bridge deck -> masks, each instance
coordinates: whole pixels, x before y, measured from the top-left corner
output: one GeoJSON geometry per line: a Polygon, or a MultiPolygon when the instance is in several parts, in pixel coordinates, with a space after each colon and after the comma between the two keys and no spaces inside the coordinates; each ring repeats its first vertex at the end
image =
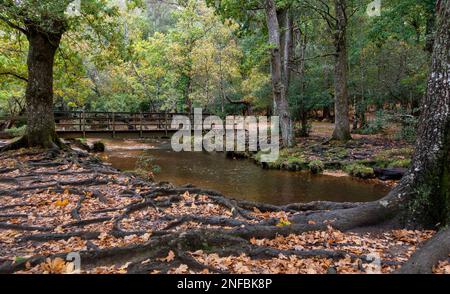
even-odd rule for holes
{"type": "MultiPolygon", "coordinates": [[[[63,138],[86,137],[158,137],[169,136],[178,130],[171,127],[174,116],[188,116],[193,123],[193,114],[179,113],[169,113],[165,112],[157,113],[143,113],[121,112],[95,112],[70,111],[66,112],[54,112],[57,133],[63,138]]],[[[14,117],[14,121],[26,121],[26,117],[14,117]]],[[[13,118],[0,118],[0,120],[10,120],[13,118]]]]}

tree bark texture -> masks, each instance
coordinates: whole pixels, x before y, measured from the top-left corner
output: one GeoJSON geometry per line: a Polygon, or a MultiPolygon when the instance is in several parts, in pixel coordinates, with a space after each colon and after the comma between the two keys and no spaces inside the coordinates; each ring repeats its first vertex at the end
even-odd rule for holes
{"type": "Polygon", "coordinates": [[[276,7],[274,0],[266,0],[265,11],[266,9],[267,22],[269,34],[269,40],[271,47],[271,68],[273,91],[275,108],[275,112],[280,118],[281,135],[284,146],[291,146],[293,143],[293,137],[292,124],[288,101],[286,96],[287,90],[283,78],[283,67],[280,36],[280,29],[276,7]]]}
{"type": "Polygon", "coordinates": [[[332,138],[341,141],[347,141],[351,139],[349,115],[348,94],[347,79],[348,81],[348,57],[346,40],[347,28],[347,24],[348,20],[346,14],[346,0],[335,0],[336,22],[334,35],[335,57],[334,81],[335,85],[335,127],[332,138]]]}
{"type": "Polygon", "coordinates": [[[27,37],[29,44],[29,48],[27,60],[28,72],[28,82],[26,90],[27,129],[24,137],[12,145],[18,147],[33,147],[52,148],[57,147],[60,143],[56,133],[53,109],[53,71],[54,59],[56,51],[59,46],[63,31],[57,32],[45,32],[33,23],[27,23],[27,37]]]}

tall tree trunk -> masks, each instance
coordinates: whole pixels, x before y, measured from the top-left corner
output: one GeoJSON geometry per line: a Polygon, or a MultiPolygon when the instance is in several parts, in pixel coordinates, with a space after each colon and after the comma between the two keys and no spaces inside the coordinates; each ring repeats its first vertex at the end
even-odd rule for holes
{"type": "Polygon", "coordinates": [[[293,22],[289,8],[285,8],[280,10],[277,15],[279,23],[280,29],[280,47],[282,63],[282,77],[286,93],[288,95],[291,76],[291,65],[293,49],[293,22]]]}
{"type": "Polygon", "coordinates": [[[421,249],[415,252],[409,261],[400,269],[397,273],[420,274],[432,273],[433,266],[439,261],[447,259],[450,253],[450,123],[450,0],[438,0],[436,5],[437,19],[437,29],[433,45],[432,62],[426,95],[422,102],[421,110],[420,123],[416,145],[416,149],[410,174],[405,178],[405,182],[409,184],[413,191],[412,196],[413,206],[419,213],[420,220],[430,225],[440,225],[444,228],[424,245],[421,249]]]}
{"type": "Polygon", "coordinates": [[[28,66],[28,83],[26,93],[27,127],[25,137],[26,143],[29,147],[36,146],[47,148],[53,148],[59,141],[56,134],[53,110],[53,69],[55,53],[59,45],[63,33],[48,33],[42,32],[29,24],[27,37],[29,42],[29,48],[27,64],[28,66]]]}
{"type": "Polygon", "coordinates": [[[276,113],[280,118],[281,135],[282,137],[284,146],[291,146],[293,143],[293,137],[292,124],[288,101],[287,101],[285,85],[283,81],[283,71],[280,38],[280,29],[278,21],[276,8],[274,0],[266,0],[266,12],[269,35],[269,40],[271,47],[271,69],[273,90],[275,109],[276,113]]]}
{"type": "Polygon", "coordinates": [[[348,77],[348,62],[346,38],[347,29],[346,0],[335,0],[336,22],[336,26],[334,36],[335,54],[334,84],[335,82],[335,127],[333,135],[333,139],[341,141],[347,141],[351,139],[349,115],[348,94],[347,81],[348,77]]]}
{"type": "Polygon", "coordinates": [[[425,209],[426,216],[433,223],[449,221],[450,213],[450,177],[449,173],[450,163],[450,61],[450,0],[440,0],[437,4],[437,9],[439,16],[432,57],[431,73],[428,81],[427,92],[422,102],[417,142],[412,171],[414,175],[413,179],[416,186],[416,190],[423,193],[428,197],[425,209]]]}
{"type": "Polygon", "coordinates": [[[306,82],[305,77],[305,60],[307,41],[307,28],[306,24],[303,32],[302,32],[299,25],[297,25],[297,29],[295,31],[295,43],[298,48],[298,54],[294,57],[300,61],[297,64],[297,76],[300,81],[300,85],[299,89],[300,93],[300,104],[298,112],[301,124],[300,136],[305,137],[309,137],[308,118],[308,110],[306,106],[305,99],[306,82]]]}

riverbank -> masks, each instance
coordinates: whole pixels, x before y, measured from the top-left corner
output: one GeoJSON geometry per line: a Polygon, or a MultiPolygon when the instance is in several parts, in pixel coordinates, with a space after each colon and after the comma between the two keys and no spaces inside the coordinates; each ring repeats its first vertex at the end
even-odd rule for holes
{"type": "MultiPolygon", "coordinates": [[[[362,180],[335,174],[327,175],[326,173],[315,175],[308,172],[293,172],[263,169],[248,160],[231,160],[222,153],[194,152],[175,152],[171,150],[170,141],[163,141],[105,140],[106,152],[98,155],[102,160],[116,168],[146,177],[150,176],[157,181],[169,182],[179,186],[190,184],[217,191],[224,195],[239,199],[279,205],[283,205],[298,202],[325,201],[344,202],[363,202],[379,200],[390,191],[385,182],[380,183],[373,180],[362,180]]],[[[89,145],[94,141],[88,141],[89,145]]]]}
{"type": "Polygon", "coordinates": [[[414,150],[411,144],[403,141],[396,140],[387,134],[379,135],[360,135],[354,134],[351,141],[344,143],[328,140],[333,132],[332,124],[315,122],[312,126],[311,135],[307,138],[297,138],[295,146],[281,150],[279,160],[269,163],[261,162],[261,152],[256,153],[246,152],[229,152],[228,157],[238,159],[250,159],[263,168],[293,171],[308,171],[314,174],[322,173],[339,176],[346,175],[365,180],[380,180],[391,186],[402,177],[411,163],[411,158],[414,150]]]}
{"type": "MultiPolygon", "coordinates": [[[[433,231],[411,231],[385,227],[382,232],[378,230],[342,232],[333,228],[331,223],[327,225],[308,223],[311,230],[297,234],[297,225],[291,222],[294,218],[329,209],[351,209],[359,204],[321,202],[276,206],[229,199],[215,192],[193,187],[175,187],[170,184],[156,184],[118,171],[94,157],[76,152],[43,152],[39,150],[21,150],[0,154],[0,272],[33,273],[72,273],[75,269],[73,263],[66,261],[67,253],[80,252],[82,273],[211,273],[216,272],[239,273],[365,273],[375,270],[367,255],[375,253],[381,257],[381,272],[388,273],[394,271],[416,250],[417,246],[432,236],[433,231]]],[[[442,273],[450,268],[446,261],[434,270],[442,273]]]]}

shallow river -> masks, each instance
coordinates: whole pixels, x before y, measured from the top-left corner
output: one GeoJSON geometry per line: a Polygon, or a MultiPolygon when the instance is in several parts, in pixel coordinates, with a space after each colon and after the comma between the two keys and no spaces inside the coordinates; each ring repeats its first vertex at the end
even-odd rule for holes
{"type": "Polygon", "coordinates": [[[320,200],[343,202],[354,202],[375,200],[384,196],[389,189],[383,185],[368,183],[347,177],[339,177],[320,175],[312,175],[308,173],[273,170],[264,170],[250,161],[246,160],[231,160],[226,158],[224,154],[199,152],[180,153],[172,152],[168,141],[156,141],[148,142],[112,140],[108,141],[103,140],[107,147],[107,152],[102,156],[105,161],[110,163],[116,168],[123,170],[135,170],[137,160],[142,160],[142,156],[154,158],[152,162],[160,167],[161,171],[156,176],[156,180],[170,182],[179,186],[187,184],[192,184],[199,187],[216,190],[230,197],[274,204],[282,204],[320,200]]]}

